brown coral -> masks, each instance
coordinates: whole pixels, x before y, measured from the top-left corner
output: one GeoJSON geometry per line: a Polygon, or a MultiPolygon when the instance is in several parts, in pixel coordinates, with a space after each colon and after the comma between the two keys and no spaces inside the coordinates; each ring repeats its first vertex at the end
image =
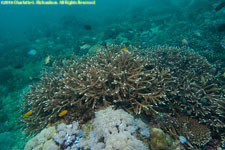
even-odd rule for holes
{"type": "Polygon", "coordinates": [[[203,57],[194,51],[190,49],[173,47],[164,46],[162,47],[155,47],[147,50],[146,55],[151,58],[150,63],[160,68],[168,67],[173,78],[174,78],[175,82],[170,82],[166,88],[170,91],[167,95],[170,101],[167,101],[167,105],[171,112],[180,112],[186,115],[193,116],[201,121],[206,123],[211,124],[215,118],[219,118],[215,111],[217,107],[216,103],[224,99],[224,96],[222,96],[222,87],[216,71],[215,66],[211,64],[203,57]]]}
{"type": "Polygon", "coordinates": [[[63,117],[68,122],[75,120],[83,121],[87,119],[92,116],[95,110],[110,105],[115,105],[118,107],[122,107],[127,110],[139,113],[144,110],[147,111],[156,112],[154,107],[158,105],[163,104],[166,99],[167,101],[165,85],[171,81],[170,71],[166,68],[159,68],[149,65],[148,60],[145,56],[140,55],[139,51],[134,48],[130,49],[130,51],[122,51],[122,46],[108,46],[108,48],[101,51],[95,55],[90,56],[86,56],[78,60],[75,60],[71,63],[66,63],[62,60],[54,63],[53,67],[45,71],[41,80],[37,85],[31,86],[30,91],[25,94],[25,110],[33,110],[33,115],[24,119],[26,129],[28,133],[37,133],[49,123],[53,123],[59,119],[60,119],[58,115],[62,110],[68,110],[68,114],[63,117]]]}
{"type": "Polygon", "coordinates": [[[217,106],[217,111],[216,111],[219,116],[223,118],[224,122],[225,120],[225,99],[224,98],[222,99],[218,101],[217,100],[218,108],[217,106]]]}
{"type": "Polygon", "coordinates": [[[166,46],[162,47],[155,47],[145,50],[137,50],[136,48],[130,47],[125,51],[120,50],[125,46],[108,45],[95,55],[88,55],[78,59],[73,58],[72,62],[68,62],[63,59],[54,62],[52,67],[47,68],[43,73],[41,81],[36,85],[31,86],[30,91],[25,94],[24,108],[23,112],[33,111],[31,116],[24,118],[24,126],[29,134],[37,133],[49,123],[53,123],[60,119],[59,113],[65,109],[69,112],[63,117],[67,123],[75,120],[86,121],[92,117],[95,111],[109,105],[114,105],[136,113],[146,112],[147,114],[165,111],[173,113],[178,112],[193,116],[206,123],[212,123],[214,119],[218,117],[218,113],[216,113],[217,104],[221,99],[221,89],[217,83],[218,79],[215,75],[215,71],[214,66],[208,63],[207,60],[192,50],[184,48],[170,47],[166,46]]]}

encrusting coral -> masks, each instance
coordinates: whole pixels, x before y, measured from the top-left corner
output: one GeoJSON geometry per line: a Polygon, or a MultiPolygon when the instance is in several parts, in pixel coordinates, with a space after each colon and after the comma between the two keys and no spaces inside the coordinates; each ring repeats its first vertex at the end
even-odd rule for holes
{"type": "Polygon", "coordinates": [[[220,85],[218,83],[217,72],[213,65],[209,64],[207,60],[192,50],[181,48],[164,46],[155,47],[145,50],[139,50],[130,46],[124,50],[124,46],[110,45],[106,45],[97,54],[85,56],[79,59],[75,58],[68,62],[63,59],[54,62],[52,67],[47,68],[43,73],[41,81],[37,84],[30,87],[30,90],[25,95],[23,114],[32,110],[32,115],[23,118],[24,126],[28,135],[34,133],[36,134],[48,124],[53,123],[62,118],[68,123],[72,123],[73,120],[77,121],[84,122],[93,117],[95,111],[113,104],[117,108],[123,108],[124,110],[138,114],[143,112],[147,114],[156,114],[159,112],[169,112],[173,113],[178,112],[192,116],[202,122],[212,125],[216,117],[221,123],[220,127],[223,127],[222,117],[217,113],[224,108],[216,109],[224,98],[220,85]]]}

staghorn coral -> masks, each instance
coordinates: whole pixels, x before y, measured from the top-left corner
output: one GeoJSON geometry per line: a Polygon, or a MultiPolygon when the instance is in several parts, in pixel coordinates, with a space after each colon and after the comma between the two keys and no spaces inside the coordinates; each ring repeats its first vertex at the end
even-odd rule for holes
{"type": "MultiPolygon", "coordinates": [[[[168,67],[170,69],[170,73],[175,81],[169,83],[166,87],[170,91],[166,93],[170,101],[166,101],[166,105],[170,112],[180,112],[186,115],[194,116],[194,117],[199,119],[200,121],[208,124],[212,124],[217,117],[218,119],[218,115],[216,112],[217,105],[216,103],[224,99],[222,92],[223,87],[221,85],[217,72],[216,67],[210,64],[205,58],[201,56],[197,53],[190,49],[186,49],[185,47],[179,48],[175,47],[161,46],[163,47],[154,47],[143,52],[151,58],[149,63],[160,68],[168,67]]],[[[223,127],[222,123],[219,127],[223,127]]]]}
{"type": "MultiPolygon", "coordinates": [[[[221,118],[222,122],[225,122],[225,99],[224,98],[222,99],[217,101],[217,105],[218,105],[216,112],[222,119],[221,118]]],[[[224,125],[225,127],[225,124],[223,124],[224,125]]]]}
{"type": "Polygon", "coordinates": [[[79,59],[75,59],[70,63],[68,63],[63,60],[54,62],[53,66],[44,71],[40,82],[36,85],[31,86],[29,91],[25,94],[24,109],[23,113],[32,110],[33,114],[31,116],[24,118],[24,127],[28,134],[37,133],[48,124],[56,122],[60,117],[58,116],[61,111],[66,110],[69,112],[63,117],[67,123],[71,123],[74,120],[84,121],[93,116],[95,110],[111,105],[124,108],[128,111],[134,111],[135,113],[139,113],[143,111],[149,112],[157,112],[154,108],[158,105],[163,104],[165,100],[168,100],[166,96],[166,90],[165,86],[172,80],[169,69],[165,67],[160,69],[154,66],[149,65],[149,59],[143,55],[135,48],[129,48],[130,51],[122,51],[123,46],[108,46],[95,55],[86,56],[79,59]]]}
{"type": "Polygon", "coordinates": [[[163,46],[155,47],[144,50],[139,50],[130,46],[126,51],[122,50],[125,46],[107,45],[100,51],[93,55],[88,55],[81,58],[73,58],[71,62],[68,62],[63,59],[53,62],[53,66],[46,69],[43,73],[41,81],[36,85],[31,86],[29,91],[25,94],[23,114],[29,111],[33,111],[32,115],[23,119],[25,129],[28,134],[37,133],[49,123],[53,123],[62,118],[69,124],[74,120],[84,122],[93,117],[95,111],[113,104],[117,108],[122,108],[128,111],[132,111],[137,114],[144,112],[147,114],[156,114],[159,112],[169,112],[173,114],[177,112],[192,116],[205,123],[210,124],[216,128],[223,127],[222,120],[218,113],[219,102],[225,97],[221,94],[222,90],[221,84],[218,84],[219,80],[214,66],[208,63],[207,60],[192,50],[184,48],[163,46]],[[66,115],[60,117],[59,114],[66,110],[66,115]],[[216,124],[214,120],[221,122],[216,124]]]}
{"type": "Polygon", "coordinates": [[[225,148],[225,134],[224,132],[221,136],[221,144],[222,148],[225,148]]]}

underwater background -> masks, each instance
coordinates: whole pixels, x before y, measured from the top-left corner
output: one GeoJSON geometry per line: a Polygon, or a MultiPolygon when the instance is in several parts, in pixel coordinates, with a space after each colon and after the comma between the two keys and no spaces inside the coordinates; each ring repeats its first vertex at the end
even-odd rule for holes
{"type": "Polygon", "coordinates": [[[0,5],[0,141],[0,150],[47,149],[51,150],[64,149],[148,149],[154,150],[175,149],[205,149],[210,150],[225,149],[224,123],[225,119],[225,83],[225,1],[221,0],[95,0],[96,5],[0,5]],[[105,132],[113,132],[109,128],[117,128],[121,124],[122,133],[108,136],[105,132]],[[118,123],[116,127],[105,119],[111,115],[111,119],[120,119],[122,123],[118,123]],[[36,138],[39,144],[35,144],[27,141],[38,136],[47,136],[43,139],[36,138]],[[118,141],[125,141],[132,138],[119,148],[112,145],[118,141]],[[108,74],[109,81],[105,81],[104,74],[108,74]],[[204,132],[198,132],[191,128],[196,128],[204,132]],[[44,135],[38,134],[46,128],[44,135]],[[102,82],[100,87],[95,81],[102,82]],[[99,132],[98,127],[106,130],[99,132]],[[51,141],[48,147],[45,141],[51,141]],[[129,135],[121,134],[130,131],[129,135]],[[128,71],[128,75],[120,76],[128,71]],[[111,71],[119,75],[110,74],[111,71]],[[115,111],[109,106],[114,106],[115,111]],[[80,85],[86,85],[86,89],[80,85]],[[93,89],[89,87],[93,84],[93,89]],[[158,139],[162,139],[158,144],[158,139]],[[97,143],[102,140],[101,144],[97,143]]]}

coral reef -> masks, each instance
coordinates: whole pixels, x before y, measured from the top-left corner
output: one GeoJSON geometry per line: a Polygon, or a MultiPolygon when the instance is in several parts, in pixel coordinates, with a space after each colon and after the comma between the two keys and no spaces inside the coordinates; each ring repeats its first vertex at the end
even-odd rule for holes
{"type": "Polygon", "coordinates": [[[78,123],[74,121],[72,124],[67,125],[63,123],[58,124],[56,127],[54,126],[49,127],[44,129],[38,134],[27,142],[25,148],[23,149],[28,150],[34,150],[38,149],[49,150],[58,150],[62,149],[73,150],[77,150],[82,147],[83,147],[84,143],[82,146],[79,142],[82,137],[84,137],[84,133],[80,130],[79,129],[78,123]]]}
{"type": "Polygon", "coordinates": [[[225,148],[225,136],[224,132],[221,136],[221,144],[222,148],[225,148]]]}
{"type": "Polygon", "coordinates": [[[204,146],[212,139],[211,134],[210,127],[209,129],[206,125],[202,124],[199,123],[198,120],[185,116],[176,115],[178,116],[174,117],[168,116],[164,118],[165,120],[166,125],[162,125],[164,130],[172,135],[176,136],[175,138],[182,136],[187,139],[187,142],[183,143],[184,144],[188,147],[193,148],[198,148],[202,146],[204,146]]]}
{"type": "Polygon", "coordinates": [[[218,108],[217,103],[221,103],[224,99],[224,95],[222,93],[224,89],[220,82],[222,80],[218,80],[221,73],[216,70],[216,67],[210,64],[205,58],[201,56],[197,53],[190,49],[173,47],[164,46],[162,47],[154,47],[143,52],[151,58],[149,63],[159,68],[163,68],[168,67],[171,75],[175,81],[169,83],[166,87],[170,91],[166,93],[170,101],[165,101],[165,107],[162,109],[168,108],[170,113],[171,112],[175,113],[179,112],[197,118],[202,122],[209,124],[213,124],[215,117],[222,124],[218,127],[224,128],[223,118],[219,117],[218,113],[215,108],[218,108]]]}
{"type": "MultiPolygon", "coordinates": [[[[224,8],[217,9],[220,5],[221,1],[204,0],[187,2],[187,0],[179,1],[176,0],[177,4],[188,4],[181,7],[175,7],[178,5],[168,5],[173,0],[147,1],[146,5],[137,5],[137,2],[125,9],[121,9],[120,13],[108,14],[106,18],[104,17],[88,20],[93,28],[88,31],[83,31],[81,27],[86,24],[87,18],[83,19],[85,14],[81,13],[75,15],[65,16],[58,22],[34,24],[25,29],[22,36],[12,36],[15,34],[1,34],[0,39],[0,47],[1,51],[0,60],[0,88],[1,102],[0,127],[0,132],[8,132],[13,133],[16,138],[15,142],[20,148],[15,147],[15,150],[22,149],[24,141],[20,139],[23,134],[20,129],[20,124],[15,124],[16,120],[21,120],[21,117],[28,112],[32,112],[32,107],[39,107],[39,112],[33,112],[33,114],[24,118],[26,124],[25,128],[29,127],[28,132],[33,130],[37,133],[48,124],[60,119],[64,119],[68,122],[72,123],[72,117],[77,118],[76,120],[84,119],[84,122],[90,118],[98,108],[80,111],[72,110],[73,106],[62,107],[69,110],[61,110],[57,109],[58,114],[50,112],[42,112],[44,107],[40,100],[35,104],[25,108],[21,115],[19,115],[20,91],[29,84],[39,81],[39,74],[44,66],[50,66],[59,55],[63,55],[68,58],[63,60],[70,66],[74,61],[69,57],[72,54],[79,56],[100,51],[107,43],[119,44],[124,43],[127,48],[131,44],[141,48],[148,48],[154,45],[163,44],[167,44],[171,46],[182,46],[182,39],[186,39],[188,47],[198,51],[200,55],[205,56],[209,62],[216,64],[214,73],[209,73],[214,78],[218,78],[218,73],[221,75],[219,80],[210,79],[214,86],[218,91],[210,92],[208,88],[214,89],[207,86],[208,80],[205,75],[198,76],[200,82],[196,82],[196,78],[189,77],[183,77],[183,81],[178,79],[183,75],[185,76],[187,72],[192,72],[191,68],[184,67],[187,71],[179,72],[181,67],[177,67],[173,75],[178,84],[166,84],[168,85],[177,85],[177,94],[172,94],[166,91],[166,98],[165,104],[152,105],[153,109],[158,112],[163,111],[172,113],[176,112],[193,117],[201,122],[211,126],[212,138],[217,140],[219,144],[222,139],[221,133],[224,133],[224,93],[219,92],[225,89],[224,66],[225,68],[225,55],[224,51],[225,45],[225,41],[224,32],[218,32],[218,30],[224,23],[224,19],[225,13],[224,8]],[[44,60],[48,55],[52,56],[49,64],[43,64],[44,60]],[[38,53],[35,55],[28,55],[30,49],[35,49],[38,53]],[[13,92],[18,95],[9,100],[13,92]],[[84,45],[90,45],[86,49],[82,49],[84,45]],[[60,115],[59,113],[68,111],[67,114],[60,115]],[[186,96],[187,91],[190,96],[186,96]],[[41,121],[40,128],[38,122],[41,121]],[[196,89],[195,84],[199,85],[196,89]],[[178,76],[177,72],[182,74],[178,76]],[[182,84],[184,89],[180,88],[182,84]],[[212,95],[216,97],[211,99],[212,95]],[[202,82],[203,86],[198,83],[202,82]],[[53,118],[49,119],[53,114],[53,118]],[[205,90],[208,93],[204,94],[205,90]],[[146,8],[145,6],[151,6],[146,8]]],[[[115,104],[129,111],[134,110],[131,106],[115,104]]],[[[178,64],[170,61],[173,68],[178,64]]],[[[193,75],[196,76],[196,69],[193,69],[193,75]]],[[[49,95],[50,99],[54,93],[48,92],[49,95]]],[[[142,108],[141,112],[141,116],[145,113],[142,108]]],[[[138,103],[143,99],[137,98],[138,103]]],[[[165,58],[166,67],[168,59],[165,58]]],[[[59,88],[57,90],[66,92],[59,88]]],[[[179,61],[176,57],[174,61],[179,61]]],[[[165,91],[169,86],[165,86],[165,91]]],[[[44,91],[49,91],[44,87],[44,91]]],[[[124,104],[129,104],[128,100],[124,104]]],[[[157,64],[152,67],[157,67],[157,64]]],[[[52,73],[51,70],[47,73],[52,73]]],[[[79,110],[79,107],[74,108],[79,110]]],[[[172,90],[176,89],[176,86],[172,90]]],[[[63,98],[59,96],[57,98],[63,98]]]]}
{"type": "Polygon", "coordinates": [[[114,105],[139,114],[143,110],[155,112],[154,105],[161,104],[166,99],[166,90],[165,86],[170,78],[169,72],[167,68],[158,69],[157,67],[151,66],[147,63],[149,59],[141,55],[140,55],[138,50],[134,48],[130,48],[131,52],[127,51],[122,51],[123,46],[117,46],[109,45],[109,46],[95,55],[83,57],[79,60],[75,59],[70,63],[68,63],[63,60],[54,63],[52,68],[49,68],[43,73],[41,81],[36,85],[31,86],[29,92],[25,94],[25,100],[23,114],[32,110],[33,114],[29,117],[24,118],[25,127],[28,133],[37,133],[49,123],[53,123],[60,118],[59,113],[64,110],[68,110],[68,113],[62,117],[69,123],[75,120],[86,120],[94,115],[94,111],[101,108],[110,105],[114,105]]]}
{"type": "Polygon", "coordinates": [[[36,85],[31,86],[30,91],[25,94],[24,109],[22,113],[33,111],[32,115],[23,119],[25,128],[28,134],[37,133],[49,123],[53,123],[62,118],[69,124],[74,120],[84,122],[93,117],[95,111],[113,104],[117,108],[122,108],[129,112],[134,112],[139,115],[142,112],[148,115],[157,114],[160,112],[169,112],[173,114],[177,112],[187,115],[192,116],[200,121],[217,128],[224,128],[223,117],[218,114],[223,108],[222,104],[224,97],[222,90],[221,84],[218,84],[218,71],[204,58],[192,50],[184,47],[180,48],[176,47],[160,46],[144,50],[131,47],[125,48],[125,45],[107,45],[95,55],[88,55],[81,58],[74,58],[69,62],[63,59],[53,62],[53,66],[49,68],[43,73],[41,81],[36,85]],[[220,124],[215,125],[215,118],[220,124]],[[61,112],[67,112],[61,117],[61,112]]]}
{"type": "Polygon", "coordinates": [[[93,122],[94,129],[92,130],[86,138],[85,133],[81,130],[79,128],[78,122],[74,122],[71,124],[67,125],[63,123],[58,124],[58,125],[46,128],[29,141],[26,143],[25,150],[43,149],[46,150],[60,150],[58,149],[75,150],[83,149],[100,150],[102,149],[107,150],[125,150],[133,149],[148,150],[148,147],[140,140],[136,139],[136,133],[138,132],[144,137],[150,139],[150,133],[148,128],[146,124],[139,119],[134,119],[134,117],[126,112],[120,109],[116,110],[113,110],[112,107],[108,107],[107,109],[96,112],[95,118],[93,122]]]}
{"type": "Polygon", "coordinates": [[[71,123],[73,124],[67,125],[63,123],[59,124],[56,129],[57,133],[53,136],[54,141],[63,149],[67,148],[68,149],[78,149],[84,146],[79,144],[80,139],[84,137],[85,136],[83,132],[83,131],[78,129],[78,122],[73,121],[75,122],[71,123]]]}
{"type": "Polygon", "coordinates": [[[170,149],[170,148],[172,144],[172,140],[170,140],[169,136],[168,136],[163,132],[164,131],[158,128],[152,128],[150,132],[151,134],[151,142],[150,140],[151,148],[154,150],[166,150],[170,149]]]}
{"type": "MultiPolygon", "coordinates": [[[[225,117],[225,99],[220,99],[222,100],[217,101],[218,107],[217,106],[217,111],[216,111],[218,115],[222,117],[224,119],[225,117]]],[[[225,121],[225,120],[222,120],[224,121],[225,121]]]]}
{"type": "Polygon", "coordinates": [[[128,149],[126,150],[134,149],[147,150],[148,148],[144,144],[144,143],[136,138],[136,134],[137,130],[140,130],[141,135],[146,137],[148,138],[150,137],[150,133],[148,127],[147,129],[147,125],[140,120],[135,120],[133,116],[132,116],[126,112],[120,109],[116,110],[114,110],[110,107],[107,108],[107,109],[96,112],[96,117],[93,124],[94,128],[92,132],[90,133],[89,138],[89,145],[91,148],[91,150],[99,150],[103,149],[110,150],[121,150],[128,149]]]}
{"type": "Polygon", "coordinates": [[[48,150],[49,149],[54,150],[58,150],[59,148],[54,142],[52,138],[52,137],[56,132],[56,131],[55,127],[49,127],[44,129],[38,134],[30,140],[27,143],[24,149],[27,150],[33,150],[44,149],[48,150]]]}
{"type": "Polygon", "coordinates": [[[187,136],[188,138],[192,143],[197,145],[200,146],[207,144],[212,138],[211,137],[211,133],[210,129],[206,126],[198,123],[198,120],[194,119],[190,119],[186,121],[189,122],[185,124],[187,124],[188,133],[187,131],[188,135],[187,136]]]}

